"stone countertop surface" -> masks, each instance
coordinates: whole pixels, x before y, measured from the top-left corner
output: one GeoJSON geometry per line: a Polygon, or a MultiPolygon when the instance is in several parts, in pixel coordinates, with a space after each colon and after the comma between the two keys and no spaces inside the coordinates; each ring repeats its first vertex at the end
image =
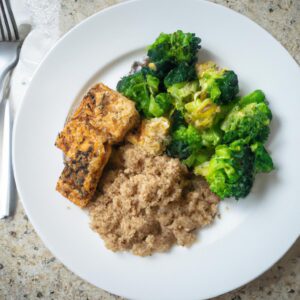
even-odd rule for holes
{"type": "MultiPolygon", "coordinates": [[[[0,220],[0,299],[35,299],[39,298],[48,299],[102,299],[108,300],[121,299],[89,284],[68,270],[58,261],[52,255],[46,248],[37,235],[24,212],[21,202],[19,203],[14,217],[4,220],[0,220]]],[[[216,0],[212,2],[226,6],[247,16],[263,27],[282,43],[299,64],[300,62],[300,0],[271,0],[267,1],[255,0],[216,0]]],[[[216,298],[214,300],[263,299],[300,299],[300,240],[298,240],[279,262],[257,279],[236,290],[216,298]]],[[[61,0],[60,19],[60,29],[62,34],[66,32],[76,24],[88,16],[108,6],[120,2],[116,0],[61,0]]]]}

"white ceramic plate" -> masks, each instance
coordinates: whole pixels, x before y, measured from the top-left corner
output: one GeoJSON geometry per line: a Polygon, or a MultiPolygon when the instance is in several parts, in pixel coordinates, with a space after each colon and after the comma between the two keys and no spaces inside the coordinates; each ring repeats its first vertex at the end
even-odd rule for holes
{"type": "Polygon", "coordinates": [[[16,120],[14,134],[14,169],[18,189],[26,211],[37,232],[54,255],[72,271],[91,283],[113,293],[134,299],[204,299],[221,294],[245,284],[259,275],[276,262],[291,246],[299,234],[300,193],[299,172],[300,76],[299,68],[283,47],[265,31],[248,19],[228,9],[208,2],[173,0],[162,1],[156,0],[128,2],[105,10],[86,20],[62,38],[45,59],[33,78],[16,120]],[[251,195],[239,201],[227,200],[221,203],[221,219],[199,233],[199,240],[190,248],[174,247],[170,252],[145,258],[136,257],[127,253],[114,253],[107,250],[99,236],[90,229],[86,212],[73,205],[55,191],[56,182],[63,167],[62,153],[53,146],[57,133],[62,129],[69,110],[74,100],[80,98],[93,83],[102,81],[114,89],[119,77],[127,73],[133,61],[145,56],[145,47],[155,40],[160,32],[172,32],[178,29],[195,33],[202,38],[201,60],[212,59],[224,66],[234,69],[239,76],[241,93],[245,94],[257,88],[263,89],[268,97],[274,116],[269,147],[278,169],[270,175],[258,176],[251,195]]]}

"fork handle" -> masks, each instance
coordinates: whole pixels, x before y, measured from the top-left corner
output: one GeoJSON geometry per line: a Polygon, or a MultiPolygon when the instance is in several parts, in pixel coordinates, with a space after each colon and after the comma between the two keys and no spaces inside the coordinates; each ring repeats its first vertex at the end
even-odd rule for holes
{"type": "Polygon", "coordinates": [[[0,184],[0,219],[6,217],[10,215],[11,207],[13,200],[13,193],[14,185],[13,181],[12,160],[12,119],[11,102],[6,97],[2,103],[4,110],[3,132],[2,151],[2,156],[0,184]]]}

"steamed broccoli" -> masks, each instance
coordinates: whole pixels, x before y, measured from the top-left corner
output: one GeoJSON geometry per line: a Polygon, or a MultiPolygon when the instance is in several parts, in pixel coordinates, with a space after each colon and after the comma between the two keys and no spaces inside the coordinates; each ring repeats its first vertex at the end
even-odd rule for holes
{"type": "Polygon", "coordinates": [[[204,163],[205,162],[209,161],[213,153],[214,152],[210,149],[201,149],[197,151],[195,151],[186,158],[187,159],[182,160],[182,164],[183,163],[190,168],[198,166],[204,163]]]}
{"type": "Polygon", "coordinates": [[[205,130],[200,131],[190,124],[187,125],[181,112],[176,110],[171,117],[172,126],[171,129],[171,142],[167,148],[167,153],[169,156],[176,157],[181,159],[183,163],[190,167],[198,165],[203,162],[209,159],[213,152],[213,148],[220,142],[222,137],[220,131],[216,128],[212,128],[205,130]]]}
{"type": "Polygon", "coordinates": [[[194,68],[197,57],[197,53],[200,46],[201,39],[197,37],[192,33],[184,33],[180,30],[170,34],[161,33],[152,45],[149,46],[147,54],[149,58],[149,62],[148,66],[156,76],[162,80],[167,77],[165,83],[167,87],[175,83],[191,80],[196,78],[196,74],[194,68]]]}
{"type": "Polygon", "coordinates": [[[177,110],[183,111],[184,109],[184,104],[187,102],[192,101],[193,97],[193,96],[199,89],[199,85],[198,81],[192,81],[188,82],[183,82],[174,84],[170,86],[167,90],[168,93],[172,96],[173,100],[173,104],[177,110]]]}
{"type": "Polygon", "coordinates": [[[222,140],[222,131],[216,126],[214,126],[214,127],[203,130],[200,132],[202,140],[202,145],[205,147],[209,148],[213,148],[220,144],[222,140]]]}
{"type": "Polygon", "coordinates": [[[171,125],[171,143],[167,147],[167,154],[172,157],[176,157],[182,160],[188,158],[193,152],[198,151],[202,144],[202,140],[198,130],[191,125],[188,125],[185,121],[182,112],[178,110],[175,110],[170,117],[171,125]]]}
{"type": "Polygon", "coordinates": [[[170,95],[167,93],[160,93],[155,96],[155,97],[151,95],[149,104],[148,111],[150,115],[156,117],[160,117],[170,110],[172,104],[171,103],[172,100],[171,99],[170,95]]]}
{"type": "Polygon", "coordinates": [[[148,47],[148,52],[147,54],[151,62],[155,64],[169,63],[171,65],[178,65],[179,63],[186,62],[187,64],[191,64],[196,62],[198,49],[200,49],[200,45],[201,39],[196,37],[194,33],[185,33],[178,29],[176,32],[170,34],[162,33],[159,36],[152,45],[148,47]]]}
{"type": "Polygon", "coordinates": [[[195,174],[204,176],[208,182],[211,190],[217,194],[222,199],[226,197],[235,197],[236,199],[247,196],[251,189],[254,179],[254,155],[249,146],[239,139],[228,145],[218,145],[215,150],[215,153],[212,157],[209,162],[206,162],[198,166],[194,169],[195,174]]]}
{"type": "Polygon", "coordinates": [[[189,123],[193,124],[196,128],[201,129],[209,128],[213,126],[216,115],[221,111],[220,107],[218,106],[214,103],[208,98],[203,100],[195,96],[193,101],[189,102],[184,105],[185,111],[184,116],[187,123],[189,123]]]}
{"type": "Polygon", "coordinates": [[[219,105],[224,105],[229,103],[235,98],[239,91],[238,80],[237,76],[232,70],[219,69],[215,63],[211,62],[206,62],[208,63],[201,64],[197,66],[198,75],[203,96],[202,98],[209,98],[215,103],[219,105]]]}
{"type": "Polygon", "coordinates": [[[189,167],[195,167],[209,160],[214,152],[214,148],[220,143],[222,138],[222,134],[218,128],[209,128],[209,129],[198,131],[198,140],[200,141],[196,147],[192,147],[190,146],[191,151],[190,152],[191,154],[185,159],[182,162],[189,167]]]}
{"type": "Polygon", "coordinates": [[[255,173],[266,173],[270,172],[274,169],[274,165],[271,157],[267,151],[262,143],[258,142],[255,143],[251,145],[251,149],[254,154],[255,158],[254,159],[255,173]]]}
{"type": "Polygon", "coordinates": [[[235,140],[240,139],[244,139],[250,143],[256,141],[265,142],[268,137],[270,129],[269,130],[269,125],[272,118],[272,114],[265,99],[263,92],[259,90],[257,90],[252,93],[240,99],[227,116],[221,125],[221,129],[224,131],[224,135],[223,139],[224,143],[229,143],[235,140]]]}
{"type": "Polygon", "coordinates": [[[136,102],[136,106],[139,112],[146,110],[147,111],[149,105],[149,101],[150,93],[148,85],[146,78],[143,73],[140,71],[131,75],[125,76],[118,82],[117,86],[117,90],[125,96],[132,100],[136,102]]]}
{"type": "Polygon", "coordinates": [[[202,140],[198,130],[191,125],[181,125],[175,130],[172,129],[171,135],[172,139],[171,143],[167,146],[167,154],[172,157],[176,157],[182,160],[187,158],[194,152],[200,149],[202,145],[202,140]]]}
{"type": "Polygon", "coordinates": [[[143,69],[135,73],[124,77],[118,82],[117,86],[117,90],[125,96],[132,100],[136,103],[137,110],[148,118],[155,117],[159,117],[169,111],[171,107],[171,98],[168,94],[164,93],[159,93],[159,86],[160,82],[158,78],[154,76],[145,69],[143,69]]]}
{"type": "Polygon", "coordinates": [[[182,63],[181,63],[176,67],[170,71],[164,79],[164,84],[167,88],[174,84],[182,82],[188,82],[196,79],[197,77],[194,65],[189,65],[188,63],[184,62],[182,63]]]}

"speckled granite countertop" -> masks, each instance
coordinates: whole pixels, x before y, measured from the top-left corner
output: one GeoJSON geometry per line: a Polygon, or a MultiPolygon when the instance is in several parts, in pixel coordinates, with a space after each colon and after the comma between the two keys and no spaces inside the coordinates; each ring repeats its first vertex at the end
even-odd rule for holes
{"type": "MultiPolygon", "coordinates": [[[[51,299],[121,299],[93,286],[79,278],[64,267],[61,263],[57,261],[45,247],[37,235],[24,212],[21,204],[19,202],[16,214],[13,218],[0,221],[0,299],[34,299],[38,298],[51,299]]],[[[300,64],[300,0],[271,0],[267,1],[257,0],[216,0],[215,2],[233,9],[251,18],[267,30],[284,45],[294,58],[300,64]]],[[[252,282],[241,288],[219,297],[215,300],[240,299],[300,299],[300,241],[299,239],[283,258],[267,272],[252,282]]],[[[86,17],[109,5],[119,2],[112,0],[61,0],[60,21],[60,28],[62,34],[86,17]]]]}

